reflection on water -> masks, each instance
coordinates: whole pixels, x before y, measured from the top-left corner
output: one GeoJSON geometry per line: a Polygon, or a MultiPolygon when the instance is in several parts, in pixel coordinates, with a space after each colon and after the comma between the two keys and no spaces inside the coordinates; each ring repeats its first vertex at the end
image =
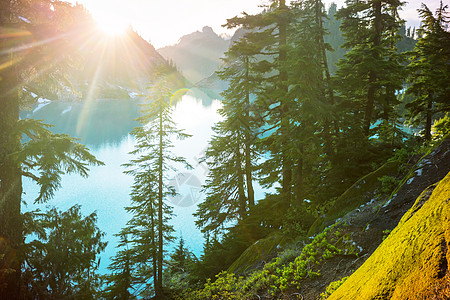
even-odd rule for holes
{"type": "MultiPolygon", "coordinates": [[[[118,240],[113,235],[119,232],[130,217],[123,208],[130,204],[129,195],[133,178],[124,174],[122,164],[130,160],[129,152],[133,149],[135,143],[129,132],[138,124],[134,120],[139,114],[139,106],[137,102],[116,100],[104,100],[91,103],[88,110],[82,102],[53,102],[39,106],[33,112],[23,112],[21,117],[30,117],[43,120],[47,123],[55,125],[54,132],[65,133],[80,138],[97,158],[105,163],[105,166],[92,167],[89,173],[89,178],[83,178],[77,175],[66,175],[62,177],[62,188],[56,192],[54,198],[45,205],[35,205],[32,200],[37,197],[38,187],[28,180],[24,179],[24,199],[28,204],[24,210],[42,209],[46,206],[55,206],[64,211],[76,204],[81,204],[84,216],[97,210],[98,225],[106,234],[106,240],[110,242],[102,255],[101,272],[106,272],[110,257],[114,255],[118,240]]],[[[203,200],[203,195],[199,194],[198,182],[203,184],[207,173],[206,166],[200,163],[199,159],[203,154],[212,133],[211,126],[220,119],[216,111],[220,106],[220,101],[197,98],[193,95],[184,95],[182,101],[175,104],[174,119],[178,126],[193,137],[182,141],[175,141],[174,153],[184,156],[195,169],[187,171],[179,170],[189,175],[190,181],[179,181],[179,193],[197,193],[197,201],[192,201],[192,205],[173,206],[176,217],[172,220],[177,236],[182,235],[186,241],[186,245],[197,255],[201,253],[203,242],[202,235],[196,227],[192,213],[196,211],[198,202],[203,200]],[[195,177],[198,181],[192,181],[195,177]]],[[[178,174],[172,174],[174,180],[178,174]]]]}
{"type": "MultiPolygon", "coordinates": [[[[127,100],[107,99],[109,100],[81,101],[68,102],[62,101],[43,102],[37,105],[33,110],[21,112],[21,118],[32,118],[45,121],[43,122],[56,126],[51,130],[56,133],[64,133],[81,139],[82,143],[87,145],[92,149],[100,148],[106,144],[119,145],[134,127],[139,124],[134,120],[139,117],[140,105],[144,100],[127,100]]],[[[191,91],[183,98],[188,98],[206,108],[211,108],[215,100],[208,97],[207,94],[197,89],[191,91]]],[[[178,107],[180,104],[174,104],[178,107]]]]}
{"type": "Polygon", "coordinates": [[[33,111],[21,113],[22,117],[29,117],[42,120],[46,123],[56,126],[51,130],[57,133],[65,133],[81,139],[82,143],[87,145],[92,149],[99,148],[106,144],[110,144],[119,145],[137,123],[135,120],[139,115],[139,106],[137,101],[123,100],[100,100],[88,102],[72,102],[54,101],[45,105],[41,104],[36,107],[33,111]]]}

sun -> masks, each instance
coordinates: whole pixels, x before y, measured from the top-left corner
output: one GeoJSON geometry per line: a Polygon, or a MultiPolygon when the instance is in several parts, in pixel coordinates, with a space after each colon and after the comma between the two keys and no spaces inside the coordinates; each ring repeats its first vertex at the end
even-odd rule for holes
{"type": "Polygon", "coordinates": [[[95,16],[95,19],[98,27],[101,31],[107,35],[112,36],[118,36],[124,34],[127,28],[129,27],[130,23],[127,19],[122,16],[120,16],[113,14],[102,13],[95,16]]]}

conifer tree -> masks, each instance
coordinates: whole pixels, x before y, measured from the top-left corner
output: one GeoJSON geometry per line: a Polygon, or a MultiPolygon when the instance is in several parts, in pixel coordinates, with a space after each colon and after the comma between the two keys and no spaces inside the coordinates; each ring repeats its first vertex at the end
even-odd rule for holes
{"type": "Polygon", "coordinates": [[[192,287],[192,273],[192,266],[195,260],[195,257],[189,250],[185,245],[184,237],[179,237],[178,243],[170,257],[167,263],[168,265],[165,271],[165,278],[166,286],[169,288],[172,295],[185,291],[192,287]]]}
{"type": "Polygon", "coordinates": [[[227,26],[231,28],[240,26],[250,31],[247,36],[258,58],[258,63],[256,69],[261,79],[263,86],[258,93],[256,105],[258,112],[257,114],[266,125],[264,129],[265,133],[263,143],[265,150],[272,153],[272,157],[268,159],[262,169],[265,178],[264,183],[270,186],[276,183],[281,183],[281,200],[291,206],[292,199],[292,171],[294,163],[292,153],[292,148],[289,144],[291,139],[289,112],[294,104],[288,98],[288,73],[287,50],[288,27],[291,20],[290,9],[284,0],[271,1],[266,11],[257,15],[245,15],[241,17],[235,17],[228,20],[227,26]]]}
{"type": "Polygon", "coordinates": [[[48,53],[58,53],[58,40],[54,38],[55,31],[46,26],[51,21],[48,17],[51,13],[49,1],[40,1],[20,2],[20,7],[16,1],[4,0],[0,2],[0,26],[6,30],[11,38],[2,38],[0,42],[0,63],[3,67],[0,70],[0,234],[3,238],[0,242],[0,278],[0,294],[9,299],[21,298],[21,267],[23,259],[20,248],[23,244],[23,227],[21,214],[22,176],[31,177],[41,188],[38,202],[46,202],[60,185],[61,175],[65,173],[78,173],[87,177],[88,165],[102,164],[89,153],[87,148],[79,144],[72,138],[66,135],[54,134],[48,129],[49,125],[33,120],[19,118],[19,111],[31,94],[26,84],[33,80],[39,81],[44,85],[58,82],[49,78],[62,78],[54,75],[60,73],[62,66],[50,59],[48,53]],[[45,39],[52,42],[44,43],[36,42],[32,37],[37,37],[38,41],[45,39]],[[27,51],[12,51],[21,48],[27,49],[27,51]],[[30,22],[24,27],[24,18],[30,22]],[[28,43],[34,47],[22,47],[28,43]],[[25,27],[29,30],[23,35],[25,27]],[[28,142],[23,137],[28,136],[28,142]]]}
{"type": "Polygon", "coordinates": [[[173,239],[172,235],[173,229],[168,223],[172,214],[171,207],[164,202],[167,197],[176,195],[174,187],[167,184],[174,170],[174,164],[181,164],[190,167],[184,158],[175,155],[170,151],[173,146],[172,138],[184,139],[190,136],[177,129],[171,116],[172,108],[170,101],[172,93],[170,83],[165,73],[161,73],[152,84],[147,98],[148,102],[144,107],[143,114],[138,120],[143,126],[134,128],[132,132],[136,140],[135,149],[130,154],[138,156],[123,166],[127,167],[126,173],[134,176],[134,183],[131,194],[132,205],[126,209],[134,214],[127,226],[131,235],[130,241],[136,253],[134,259],[141,267],[145,274],[142,278],[147,281],[152,275],[154,282],[155,297],[161,300],[164,296],[162,283],[164,252],[164,244],[173,239]]]}
{"type": "Polygon", "coordinates": [[[338,16],[343,22],[341,28],[347,41],[343,46],[349,50],[346,54],[344,59],[339,64],[337,73],[339,92],[349,104],[342,104],[352,108],[351,114],[362,120],[360,124],[365,136],[369,136],[372,123],[377,119],[377,113],[382,110],[377,107],[383,107],[387,117],[390,106],[389,101],[396,90],[402,89],[402,78],[398,76],[401,67],[399,59],[393,55],[393,38],[398,39],[397,35],[400,25],[397,9],[403,4],[399,1],[369,0],[347,0],[346,7],[339,10],[338,16]]]}
{"type": "Polygon", "coordinates": [[[292,12],[294,17],[290,27],[289,44],[289,97],[295,104],[290,111],[290,115],[292,132],[295,138],[290,139],[294,148],[295,164],[294,172],[295,178],[293,185],[295,188],[294,193],[297,207],[302,205],[305,196],[310,196],[310,192],[316,188],[316,182],[310,181],[318,177],[316,173],[322,163],[331,157],[334,153],[331,133],[332,107],[334,100],[334,94],[330,82],[330,76],[325,52],[331,48],[324,41],[325,31],[322,23],[325,16],[321,1],[311,0],[293,2],[292,12]]]}
{"type": "Polygon", "coordinates": [[[99,255],[105,248],[107,243],[103,241],[104,233],[100,231],[96,224],[97,216],[95,212],[85,217],[81,215],[81,205],[75,205],[63,213],[54,208],[44,213],[37,211],[24,213],[24,233],[29,237],[24,247],[25,262],[23,271],[25,295],[23,299],[43,299],[68,298],[97,299],[100,287],[100,275],[97,273],[100,261],[99,255]]]}
{"type": "Polygon", "coordinates": [[[448,30],[449,19],[447,10],[448,6],[443,4],[442,1],[434,16],[425,4],[418,10],[422,21],[422,26],[418,31],[422,37],[420,38],[411,54],[408,79],[411,84],[407,92],[416,96],[416,99],[407,106],[411,119],[416,120],[415,124],[423,124],[423,119],[425,119],[424,125],[425,137],[427,141],[431,141],[431,130],[433,115],[439,112],[450,111],[449,101],[450,97],[450,34],[448,30]]]}
{"type": "Polygon", "coordinates": [[[106,286],[102,296],[107,299],[118,299],[122,300],[135,299],[134,295],[130,292],[134,289],[133,286],[137,281],[133,260],[133,249],[130,249],[130,244],[127,237],[128,234],[126,230],[123,230],[118,234],[119,238],[118,250],[113,258],[111,264],[107,267],[111,272],[111,274],[106,275],[106,286]]]}
{"type": "Polygon", "coordinates": [[[205,201],[199,205],[197,225],[202,227],[204,231],[216,231],[223,223],[237,219],[242,220],[247,214],[248,209],[255,205],[253,182],[257,154],[255,149],[256,139],[256,121],[252,110],[253,104],[250,98],[257,92],[259,79],[254,70],[255,66],[254,49],[246,36],[232,44],[224,59],[225,67],[219,74],[219,78],[228,81],[229,87],[223,93],[223,107],[218,111],[225,119],[214,126],[215,135],[211,141],[205,157],[210,173],[205,189],[208,193],[205,201]]]}
{"type": "Polygon", "coordinates": [[[397,101],[395,94],[402,89],[404,75],[401,56],[397,54],[396,42],[399,38],[398,34],[401,23],[397,12],[402,3],[398,1],[370,0],[348,0],[346,6],[338,11],[337,16],[342,22],[341,29],[346,40],[343,46],[348,49],[343,60],[338,63],[338,69],[334,77],[335,101],[335,130],[339,133],[334,140],[336,153],[332,159],[333,167],[330,171],[329,175],[331,186],[339,194],[359,177],[373,170],[373,166],[380,162],[390,155],[397,142],[401,140],[397,114],[393,108],[397,101]],[[383,137],[379,140],[369,139],[375,135],[383,137]]]}

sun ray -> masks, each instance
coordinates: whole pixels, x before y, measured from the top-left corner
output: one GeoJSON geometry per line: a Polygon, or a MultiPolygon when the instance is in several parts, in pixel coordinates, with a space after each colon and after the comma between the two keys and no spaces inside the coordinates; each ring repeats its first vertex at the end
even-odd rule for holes
{"type": "Polygon", "coordinates": [[[122,16],[117,16],[113,14],[103,12],[95,16],[96,23],[98,28],[104,33],[109,36],[119,36],[124,34],[126,30],[130,23],[122,16]]]}
{"type": "Polygon", "coordinates": [[[106,51],[106,44],[104,44],[100,58],[95,72],[90,85],[88,93],[84,102],[83,108],[77,123],[77,127],[76,132],[80,136],[84,127],[85,127],[88,116],[92,102],[96,100],[94,98],[98,80],[99,80],[102,71],[103,63],[106,51]]]}

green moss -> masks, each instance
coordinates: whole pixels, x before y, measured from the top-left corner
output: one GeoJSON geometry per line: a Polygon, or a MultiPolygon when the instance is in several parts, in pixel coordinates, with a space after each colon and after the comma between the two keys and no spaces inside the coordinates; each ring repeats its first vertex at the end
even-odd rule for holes
{"type": "Polygon", "coordinates": [[[269,235],[267,238],[259,240],[245,250],[242,254],[227,270],[229,273],[244,274],[250,270],[255,267],[260,263],[268,259],[274,252],[279,244],[283,241],[283,236],[279,232],[269,235]]]}
{"type": "Polygon", "coordinates": [[[365,203],[371,200],[381,188],[381,183],[378,179],[384,176],[391,176],[396,174],[400,163],[396,161],[389,161],[373,172],[363,177],[354,184],[341,195],[330,209],[325,217],[321,217],[316,220],[310,228],[308,232],[308,237],[322,230],[326,226],[332,223],[337,219],[343,216],[365,203]]]}
{"type": "Polygon", "coordinates": [[[404,215],[399,224],[383,242],[368,260],[327,299],[420,299],[425,295],[429,294],[431,289],[444,277],[450,258],[449,244],[450,240],[450,172],[438,185],[434,190],[430,198],[425,202],[423,193],[417,200],[413,207],[404,215]]]}

